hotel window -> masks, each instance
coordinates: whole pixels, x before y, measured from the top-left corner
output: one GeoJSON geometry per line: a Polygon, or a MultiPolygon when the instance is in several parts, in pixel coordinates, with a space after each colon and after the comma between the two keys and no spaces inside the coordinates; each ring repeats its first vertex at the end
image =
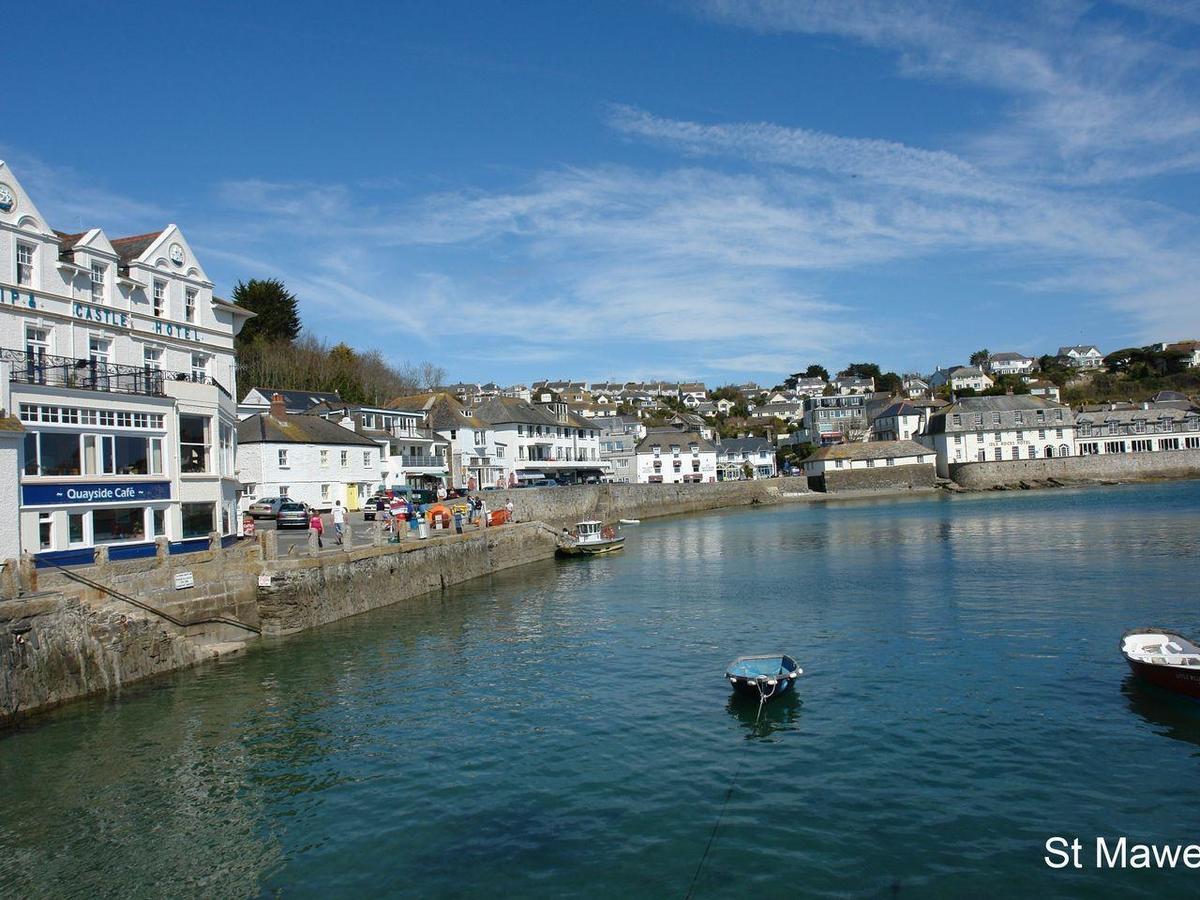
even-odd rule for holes
{"type": "Polygon", "coordinates": [[[101,338],[93,337],[89,339],[89,357],[91,362],[98,366],[103,366],[109,364],[111,346],[111,342],[101,338]]]}
{"type": "Polygon", "coordinates": [[[161,318],[165,316],[166,300],[166,282],[161,280],[154,280],[153,285],[153,316],[156,318],[161,318]]]}
{"type": "Polygon", "coordinates": [[[278,468],[289,468],[288,457],[288,449],[278,449],[277,454],[278,468]]]}
{"type": "Polygon", "coordinates": [[[104,288],[106,268],[105,264],[93,262],[91,266],[91,298],[94,303],[103,303],[105,298],[104,292],[104,288]]]}
{"type": "Polygon", "coordinates": [[[163,351],[160,347],[143,346],[143,360],[144,366],[147,370],[162,371],[163,351]]]}
{"type": "Polygon", "coordinates": [[[181,504],[183,530],[182,535],[183,539],[205,537],[215,529],[215,504],[211,503],[185,503],[181,504]]]}
{"type": "Polygon", "coordinates": [[[39,514],[39,548],[44,550],[53,548],[53,513],[44,512],[39,514]]]}
{"type": "Polygon", "coordinates": [[[895,459],[890,457],[885,460],[887,466],[895,466],[895,459]]]}
{"type": "Polygon", "coordinates": [[[197,353],[191,353],[191,380],[197,383],[207,383],[209,359],[208,355],[197,353]]]}
{"type": "Polygon", "coordinates": [[[204,416],[181,414],[179,418],[179,432],[181,473],[202,473],[208,471],[207,461],[208,457],[207,449],[209,442],[209,418],[204,416]]]}
{"type": "Polygon", "coordinates": [[[235,469],[236,445],[234,426],[223,423],[219,425],[220,456],[221,474],[232,478],[235,469]]]}
{"type": "Polygon", "coordinates": [[[320,449],[320,465],[327,468],[329,460],[329,453],[328,449],[320,449]]]}
{"type": "Polygon", "coordinates": [[[341,467],[346,468],[349,464],[349,451],[343,449],[340,453],[340,463],[341,467]]]}
{"type": "Polygon", "coordinates": [[[994,412],[992,418],[993,424],[998,425],[1001,423],[1001,414],[998,412],[994,412]]]}
{"type": "Polygon", "coordinates": [[[35,248],[31,245],[17,242],[16,251],[16,266],[17,284],[21,286],[33,286],[34,272],[35,248]]]}
{"type": "Polygon", "coordinates": [[[325,501],[329,499],[330,489],[330,485],[326,483],[322,483],[320,487],[321,500],[325,501]]]}
{"type": "Polygon", "coordinates": [[[866,467],[870,468],[874,468],[875,464],[875,459],[866,459],[866,467]]]}
{"type": "Polygon", "coordinates": [[[185,321],[190,323],[195,321],[195,314],[197,291],[192,288],[187,288],[185,292],[185,321]]]}
{"type": "Polygon", "coordinates": [[[372,455],[371,451],[363,451],[363,463],[364,467],[371,467],[372,463],[372,455]]]}
{"type": "Polygon", "coordinates": [[[278,488],[278,496],[283,499],[287,499],[289,497],[289,493],[290,487],[287,485],[280,485],[278,488]]]}
{"type": "Polygon", "coordinates": [[[959,414],[953,414],[953,420],[952,424],[956,426],[961,426],[962,422],[962,416],[959,414]]]}
{"type": "Polygon", "coordinates": [[[1014,420],[1015,424],[1020,425],[1024,423],[1024,418],[1022,412],[1016,412],[1014,415],[1014,420]]]}
{"type": "Polygon", "coordinates": [[[74,433],[66,434],[53,432],[25,432],[25,474],[35,476],[49,476],[53,477],[81,475],[80,435],[74,433]]]}

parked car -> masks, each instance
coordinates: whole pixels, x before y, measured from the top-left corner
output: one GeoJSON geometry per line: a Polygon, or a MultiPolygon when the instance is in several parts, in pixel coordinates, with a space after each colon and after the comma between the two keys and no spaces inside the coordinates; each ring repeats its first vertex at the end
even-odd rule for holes
{"type": "Polygon", "coordinates": [[[364,502],[362,509],[364,520],[369,521],[375,521],[377,512],[376,505],[378,500],[382,498],[386,508],[391,499],[385,494],[381,493],[373,496],[364,502]]]}
{"type": "Polygon", "coordinates": [[[553,479],[541,479],[530,482],[529,486],[534,487],[554,487],[559,486],[559,482],[553,479]]]}
{"type": "Polygon", "coordinates": [[[308,528],[311,514],[309,507],[304,503],[296,501],[284,501],[279,507],[276,518],[276,525],[277,529],[290,528],[308,528]]]}
{"type": "Polygon", "coordinates": [[[257,500],[248,507],[247,512],[252,519],[276,519],[280,505],[284,502],[283,498],[275,497],[273,498],[265,498],[257,500]]]}

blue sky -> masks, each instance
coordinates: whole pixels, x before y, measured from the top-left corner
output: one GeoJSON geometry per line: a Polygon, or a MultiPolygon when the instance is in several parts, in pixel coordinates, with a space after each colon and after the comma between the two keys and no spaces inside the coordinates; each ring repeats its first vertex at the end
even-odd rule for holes
{"type": "Polygon", "coordinates": [[[304,322],[316,334],[403,360],[439,362],[457,379],[527,382],[540,377],[754,379],[770,384],[811,362],[877,361],[886,369],[926,371],[983,347],[1039,354],[1066,343],[1095,342],[1102,348],[1200,336],[1200,3],[1183,0],[1006,3],[706,1],[696,2],[355,4],[23,4],[10,11],[6,90],[0,94],[0,151],[57,229],[100,226],[113,236],[179,223],[223,295],[241,278],[280,277],[300,296],[304,322]]]}

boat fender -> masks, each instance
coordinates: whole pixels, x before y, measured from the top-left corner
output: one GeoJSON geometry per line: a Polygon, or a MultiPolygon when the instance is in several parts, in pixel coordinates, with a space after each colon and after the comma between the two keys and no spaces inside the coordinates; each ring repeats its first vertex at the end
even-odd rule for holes
{"type": "Polygon", "coordinates": [[[767,679],[767,685],[771,686],[775,686],[776,684],[776,680],[774,679],[767,679]]]}
{"type": "Polygon", "coordinates": [[[736,678],[730,677],[729,681],[731,685],[736,686],[738,682],[736,678]]]}

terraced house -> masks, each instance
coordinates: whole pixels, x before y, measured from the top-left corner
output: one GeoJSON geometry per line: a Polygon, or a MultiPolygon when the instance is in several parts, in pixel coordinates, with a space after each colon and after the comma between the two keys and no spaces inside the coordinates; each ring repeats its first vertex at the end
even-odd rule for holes
{"type": "Polygon", "coordinates": [[[234,337],[251,313],[213,296],[212,285],[179,227],[172,225],[130,237],[110,237],[98,227],[75,233],[54,231],[7,164],[0,161],[0,401],[24,428],[19,457],[19,494],[16,508],[2,510],[19,525],[21,550],[38,555],[40,563],[88,560],[97,545],[108,545],[112,556],[153,555],[155,538],[167,538],[176,551],[208,544],[211,532],[233,541],[238,528],[235,464],[236,425],[234,337]]]}
{"type": "Polygon", "coordinates": [[[918,440],[934,449],[937,457],[937,475],[949,478],[949,466],[956,463],[1047,458],[1073,455],[1075,442],[1075,418],[1070,408],[1043,398],[1026,395],[964,397],[931,415],[926,431],[918,440]]]}
{"type": "Polygon", "coordinates": [[[1076,452],[1081,455],[1092,455],[1157,452],[1200,449],[1200,410],[1190,406],[1148,402],[1141,404],[1111,404],[1095,407],[1086,407],[1076,415],[1076,452]]]}

